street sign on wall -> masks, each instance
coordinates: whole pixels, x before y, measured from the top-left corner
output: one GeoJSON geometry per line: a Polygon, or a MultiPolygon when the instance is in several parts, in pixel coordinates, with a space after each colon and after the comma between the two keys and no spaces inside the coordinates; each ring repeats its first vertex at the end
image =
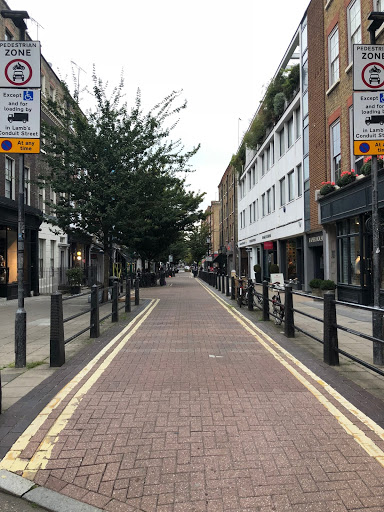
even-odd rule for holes
{"type": "Polygon", "coordinates": [[[37,88],[41,87],[41,76],[40,69],[41,65],[40,54],[40,42],[36,41],[0,41],[0,87],[37,88]]]}
{"type": "Polygon", "coordinates": [[[384,45],[371,45],[359,44],[357,45],[353,45],[353,89],[359,91],[375,91],[384,89],[384,45]]]}

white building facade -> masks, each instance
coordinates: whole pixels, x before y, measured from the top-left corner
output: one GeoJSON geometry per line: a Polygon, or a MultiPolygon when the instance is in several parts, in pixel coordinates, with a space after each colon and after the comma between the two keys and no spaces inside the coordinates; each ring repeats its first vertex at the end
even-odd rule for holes
{"type": "MultiPolygon", "coordinates": [[[[285,111],[257,150],[246,149],[246,159],[244,169],[239,181],[238,192],[238,245],[241,264],[240,273],[254,279],[254,264],[261,265],[261,279],[268,278],[271,272],[271,264],[278,265],[278,271],[284,275],[284,279],[302,282],[304,277],[304,214],[302,112],[301,77],[300,85],[296,94],[289,105],[285,104],[285,111]]],[[[298,29],[277,71],[287,69],[294,64],[300,64],[300,30],[298,29]]],[[[277,267],[272,267],[272,272],[277,272],[277,267]]]]}

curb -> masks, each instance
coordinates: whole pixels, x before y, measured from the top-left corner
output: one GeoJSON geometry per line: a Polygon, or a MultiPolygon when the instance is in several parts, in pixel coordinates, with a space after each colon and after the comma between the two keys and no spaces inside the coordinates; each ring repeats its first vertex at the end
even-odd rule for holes
{"type": "Polygon", "coordinates": [[[92,506],[43,487],[35,484],[27,479],[5,470],[0,470],[0,490],[8,494],[24,499],[29,502],[45,508],[49,511],[54,512],[104,512],[100,509],[92,506]]]}

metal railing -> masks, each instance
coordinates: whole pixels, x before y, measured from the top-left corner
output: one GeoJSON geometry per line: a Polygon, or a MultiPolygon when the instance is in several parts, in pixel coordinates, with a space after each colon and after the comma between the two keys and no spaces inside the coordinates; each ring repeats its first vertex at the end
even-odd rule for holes
{"type": "MultiPolygon", "coordinates": [[[[96,338],[100,336],[100,323],[110,317],[112,322],[117,322],[119,319],[119,311],[123,309],[127,312],[131,312],[131,280],[127,278],[125,288],[125,300],[123,305],[119,307],[119,298],[124,293],[121,284],[116,282],[106,290],[96,285],[91,286],[91,293],[85,292],[67,297],[63,297],[61,293],[57,292],[51,295],[50,332],[50,366],[55,367],[62,366],[65,362],[65,345],[89,330],[91,338],[96,338]],[[77,313],[64,318],[63,315],[63,302],[74,300],[74,299],[90,295],[90,307],[77,313]],[[87,314],[90,315],[89,323],[85,328],[81,329],[65,340],[64,325],[65,324],[87,314]],[[111,305],[111,311],[100,318],[100,312],[101,308],[105,308],[108,304],[111,305]],[[108,300],[102,301],[104,293],[108,296],[108,300]]],[[[140,301],[139,290],[139,282],[137,278],[135,281],[135,305],[139,305],[140,301]]]]}
{"type": "Polygon", "coordinates": [[[249,311],[253,311],[255,307],[262,312],[262,319],[267,322],[271,317],[279,319],[279,323],[284,323],[284,335],[292,339],[297,331],[323,345],[323,361],[330,365],[339,365],[339,354],[384,377],[384,370],[339,347],[338,340],[338,332],[342,331],[377,344],[381,347],[384,343],[384,340],[342,325],[337,322],[337,306],[342,306],[348,308],[353,308],[382,315],[384,318],[384,309],[354,304],[336,300],[334,291],[327,291],[322,298],[294,290],[291,284],[286,285],[284,289],[285,301],[277,304],[275,299],[269,297],[269,291],[276,289],[265,280],[262,284],[262,292],[257,292],[251,279],[247,281],[237,278],[219,275],[213,272],[199,271],[199,277],[206,283],[229,296],[234,300],[238,298],[238,291],[242,286],[243,292],[242,304],[247,306],[249,311]],[[323,302],[323,319],[293,307],[293,296],[299,296],[323,302]],[[296,325],[295,320],[295,315],[300,315],[315,321],[322,325],[323,333],[322,339],[317,335],[296,325]],[[223,281],[227,283],[225,290],[222,284],[223,281]],[[232,284],[229,291],[229,280],[232,284]],[[273,305],[272,312],[270,305],[273,305]]]}

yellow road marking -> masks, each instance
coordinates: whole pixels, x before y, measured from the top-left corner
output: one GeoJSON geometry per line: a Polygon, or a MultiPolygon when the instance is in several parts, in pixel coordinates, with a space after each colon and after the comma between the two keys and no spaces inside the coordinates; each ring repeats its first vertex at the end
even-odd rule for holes
{"type": "Polygon", "coordinates": [[[147,318],[159,302],[159,299],[153,299],[133,320],[90,361],[86,367],[75,376],[51,401],[18,439],[0,463],[0,469],[5,469],[13,472],[20,471],[24,471],[23,476],[32,479],[37,470],[48,462],[49,456],[52,451],[55,440],[73,414],[84,395],[97,380],[105,369],[112,361],[127,342],[147,318]],[[28,460],[20,459],[20,455],[27,446],[30,441],[47,418],[51,411],[57,407],[61,402],[79,383],[94,367],[107,351],[130,329],[132,329],[115,348],[100,366],[89,378],[72,399],[57,419],[40,445],[37,451],[30,461],[28,460]]]}
{"type": "Polygon", "coordinates": [[[384,430],[370,418],[343,397],[333,388],[282,347],[237,310],[233,311],[225,301],[214,293],[204,284],[200,283],[202,287],[212,296],[251,334],[255,337],[260,344],[264,347],[304,385],[317,399],[337,420],[347,433],[352,436],[357,443],[372,457],[376,459],[384,467],[384,452],[361,430],[353,423],[301,374],[279,354],[273,349],[276,348],[311,378],[320,385],[349,412],[372,430],[380,439],[384,440],[384,430]],[[257,333],[263,336],[268,342],[267,344],[257,333]]]}

